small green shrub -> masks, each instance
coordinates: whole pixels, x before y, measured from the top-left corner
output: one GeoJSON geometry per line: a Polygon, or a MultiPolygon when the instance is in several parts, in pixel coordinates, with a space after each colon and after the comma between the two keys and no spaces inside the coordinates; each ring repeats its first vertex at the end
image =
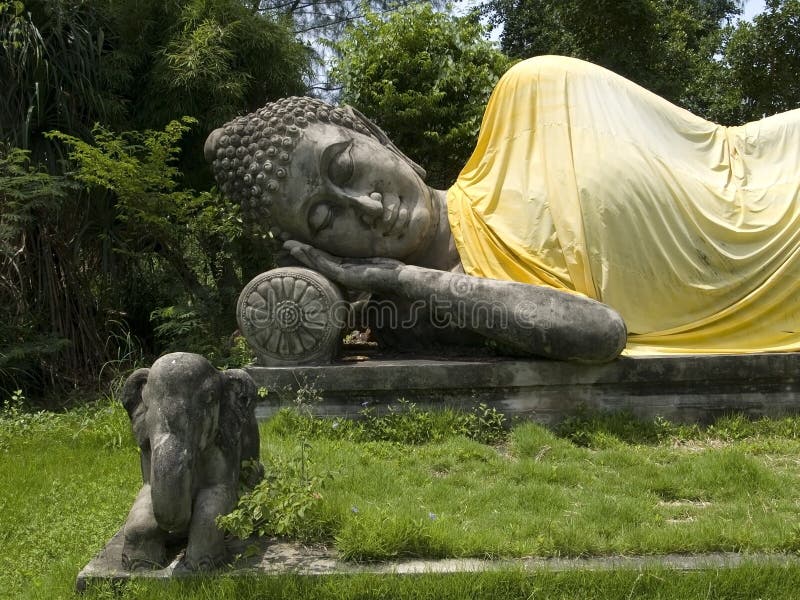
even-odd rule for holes
{"type": "MultiPolygon", "coordinates": [[[[244,337],[240,335],[237,335],[233,338],[229,353],[222,367],[225,368],[239,368],[253,363],[255,359],[255,355],[244,337]]],[[[262,387],[259,391],[259,396],[263,399],[266,395],[266,389],[262,387]]]]}
{"type": "Polygon", "coordinates": [[[310,541],[330,536],[331,528],[325,524],[320,509],[323,497],[322,492],[326,480],[330,475],[311,472],[312,466],[306,452],[299,458],[270,457],[266,460],[264,477],[252,490],[242,495],[236,509],[229,514],[218,518],[219,525],[229,532],[243,539],[255,534],[262,536],[289,536],[310,541]]]}
{"type": "Polygon", "coordinates": [[[33,430],[53,427],[59,425],[54,413],[42,411],[33,411],[28,408],[26,398],[21,390],[15,390],[4,403],[0,412],[0,450],[7,448],[10,439],[16,437],[24,437],[33,430]]]}
{"type": "MultiPolygon", "coordinates": [[[[310,453],[309,435],[313,430],[316,421],[311,408],[322,399],[313,385],[306,383],[299,388],[294,396],[292,408],[283,410],[279,413],[291,430],[300,435],[295,457],[270,456],[265,460],[263,478],[249,491],[242,495],[235,510],[217,520],[219,525],[231,533],[243,539],[255,534],[262,536],[289,536],[307,540],[312,540],[330,536],[330,531],[321,515],[322,489],[326,480],[331,477],[331,473],[318,473],[314,471],[310,453]]],[[[260,388],[259,394],[262,398],[267,396],[266,389],[260,388]]]]}
{"type": "Polygon", "coordinates": [[[450,423],[443,419],[438,419],[436,415],[430,411],[425,411],[418,408],[415,403],[401,399],[396,406],[392,405],[388,407],[388,412],[382,415],[376,414],[375,409],[367,408],[362,412],[363,420],[360,424],[360,437],[376,441],[395,442],[405,444],[419,444],[440,441],[450,433],[450,423]]]}
{"type": "Polygon", "coordinates": [[[82,406],[76,407],[65,413],[60,413],[42,410],[31,410],[21,390],[16,390],[0,409],[0,451],[7,449],[12,439],[29,444],[41,443],[41,439],[54,436],[69,437],[73,440],[89,441],[106,450],[122,448],[131,438],[130,423],[127,414],[119,402],[109,398],[99,400],[82,406]]]}
{"type": "Polygon", "coordinates": [[[494,408],[481,403],[470,412],[466,413],[457,413],[460,427],[455,431],[469,438],[485,444],[497,444],[505,441],[508,435],[507,421],[505,415],[494,408]]]}

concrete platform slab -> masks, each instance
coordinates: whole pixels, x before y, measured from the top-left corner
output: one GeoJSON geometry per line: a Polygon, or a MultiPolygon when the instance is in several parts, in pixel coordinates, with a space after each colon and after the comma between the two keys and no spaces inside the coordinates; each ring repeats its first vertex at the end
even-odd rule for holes
{"type": "MultiPolygon", "coordinates": [[[[529,557],[494,560],[463,558],[433,560],[413,559],[365,563],[346,562],[339,559],[335,550],[320,546],[309,546],[271,539],[257,539],[246,542],[231,541],[231,554],[244,554],[248,547],[252,550],[248,556],[236,559],[229,568],[217,572],[229,576],[265,576],[287,574],[314,576],[371,574],[386,575],[409,575],[429,573],[470,573],[515,570],[529,571],[606,570],[622,569],[639,570],[660,568],[681,571],[733,568],[745,564],[769,564],[800,567],[800,556],[795,554],[741,553],[679,554],[643,556],[613,556],[578,558],[551,558],[529,557]]],[[[76,589],[83,592],[95,581],[126,581],[133,578],[164,579],[205,576],[174,570],[180,555],[165,569],[132,573],[124,570],[121,565],[122,535],[119,531],[107,545],[77,576],[76,589]]]]}
{"type": "Polygon", "coordinates": [[[650,419],[659,416],[678,422],[710,422],[722,415],[737,412],[753,417],[775,417],[800,412],[800,352],[746,355],[686,355],[643,357],[622,357],[608,364],[588,365],[535,359],[471,358],[456,359],[414,358],[409,359],[374,356],[348,357],[333,365],[296,367],[246,367],[258,386],[268,389],[267,399],[257,407],[258,418],[266,418],[291,402],[296,391],[303,386],[312,386],[323,401],[314,408],[320,416],[357,417],[365,405],[373,407],[379,412],[403,398],[425,408],[447,406],[461,409],[484,403],[510,416],[520,416],[552,425],[582,409],[592,411],[629,411],[639,418],[650,419]]]}

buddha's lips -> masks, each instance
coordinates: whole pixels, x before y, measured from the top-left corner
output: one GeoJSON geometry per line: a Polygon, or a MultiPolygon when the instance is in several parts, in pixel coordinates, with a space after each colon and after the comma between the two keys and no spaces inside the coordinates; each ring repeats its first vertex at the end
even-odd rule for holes
{"type": "Polygon", "coordinates": [[[398,222],[401,210],[402,202],[398,200],[393,206],[387,207],[384,211],[384,213],[388,212],[388,218],[382,221],[384,230],[383,235],[386,236],[390,235],[398,222]]]}

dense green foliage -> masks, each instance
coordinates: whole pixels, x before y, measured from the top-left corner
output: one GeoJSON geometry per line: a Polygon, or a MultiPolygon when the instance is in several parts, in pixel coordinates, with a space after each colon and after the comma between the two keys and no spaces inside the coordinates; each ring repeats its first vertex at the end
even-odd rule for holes
{"type": "Polygon", "coordinates": [[[210,187],[211,178],[200,149],[209,129],[237,114],[255,109],[268,99],[303,91],[311,53],[295,36],[287,22],[263,15],[240,0],[125,1],[95,0],[0,2],[0,77],[9,84],[0,99],[0,330],[0,390],[23,386],[32,398],[50,389],[96,382],[102,366],[177,347],[224,355],[223,340],[235,330],[231,308],[244,279],[271,265],[269,249],[259,238],[241,236],[237,209],[213,195],[190,191],[210,187]],[[193,117],[195,126],[167,124],[186,115],[193,117]],[[77,166],[64,160],[70,149],[77,166]]]}
{"type": "Polygon", "coordinates": [[[484,107],[497,79],[512,63],[484,38],[484,30],[475,16],[457,18],[434,10],[430,6],[418,4],[398,11],[385,18],[375,13],[368,13],[364,22],[353,26],[346,37],[336,47],[339,57],[333,70],[333,77],[342,84],[341,100],[354,106],[376,122],[400,148],[428,171],[428,182],[435,187],[446,187],[452,183],[474,147],[484,107]]]}
{"type": "Polygon", "coordinates": [[[58,128],[78,135],[87,133],[93,122],[107,115],[103,76],[100,71],[102,48],[103,15],[88,3],[65,0],[48,1],[35,0],[24,2],[18,1],[0,2],[0,78],[5,84],[0,98],[0,141],[13,146],[31,150],[36,161],[45,163],[51,171],[57,169],[58,148],[44,140],[43,132],[58,128]]]}
{"type": "MultiPolygon", "coordinates": [[[[275,15],[283,15],[292,19],[296,31],[302,34],[311,33],[320,34],[330,39],[340,38],[348,24],[361,19],[370,11],[388,13],[420,1],[418,0],[339,0],[335,2],[328,0],[305,0],[301,2],[290,0],[251,0],[250,4],[262,12],[275,15]]],[[[447,3],[442,0],[433,0],[427,3],[440,9],[447,3]]]]}
{"type": "Polygon", "coordinates": [[[720,123],[737,124],[800,106],[799,67],[796,49],[800,38],[800,4],[795,0],[767,0],[765,12],[750,22],[737,20],[743,3],[737,0],[635,0],[590,2],[586,0],[488,0],[482,5],[494,24],[503,24],[502,49],[513,57],[524,58],[541,54],[565,54],[595,62],[625,76],[693,112],[720,123]]]}
{"type": "Polygon", "coordinates": [[[796,0],[767,0],[765,12],[755,17],[752,23],[741,23],[732,33],[725,49],[725,59],[730,67],[733,79],[739,87],[739,98],[746,118],[754,118],[800,107],[800,8],[800,2],[796,0]]]}
{"type": "Polygon", "coordinates": [[[128,317],[129,325],[138,324],[141,333],[150,321],[155,322],[158,347],[170,351],[190,347],[214,360],[223,339],[235,329],[234,303],[242,286],[240,266],[248,262],[242,255],[242,229],[238,206],[208,192],[198,193],[180,186],[180,172],[176,166],[179,140],[193,122],[189,119],[170,122],[163,131],[130,132],[116,135],[98,126],[94,129],[92,142],[87,142],[61,133],[52,134],[69,148],[69,158],[75,169],[69,176],[91,190],[100,190],[114,195],[115,220],[120,226],[112,228],[114,269],[121,277],[107,280],[108,295],[116,294],[115,303],[128,317]],[[136,314],[147,307],[153,307],[153,314],[136,314]],[[125,279],[125,273],[136,273],[136,280],[125,279]]]}
{"type": "Polygon", "coordinates": [[[105,366],[124,368],[142,359],[143,352],[194,349],[222,365],[239,350],[234,341],[228,339],[235,329],[234,304],[245,277],[250,277],[270,263],[269,246],[258,237],[243,236],[238,207],[209,192],[197,193],[181,185],[181,174],[177,166],[178,144],[191,121],[172,122],[162,131],[127,132],[118,136],[98,126],[89,142],[64,134],[52,134],[65,144],[73,169],[67,176],[48,175],[30,166],[27,153],[17,149],[0,158],[0,267],[0,292],[11,301],[0,308],[8,317],[0,322],[0,388],[24,387],[29,395],[42,391],[42,380],[77,385],[97,381],[105,366]]]}
{"type": "MultiPolygon", "coordinates": [[[[308,68],[309,50],[294,38],[287,25],[263,16],[238,0],[200,0],[116,2],[109,0],[30,0],[26,2],[0,2],[0,38],[5,53],[0,57],[0,75],[12,85],[3,95],[0,110],[3,141],[33,151],[34,160],[41,160],[58,145],[46,143],[45,133],[54,129],[85,137],[97,120],[117,130],[163,127],[168,121],[188,115],[199,120],[201,132],[228,119],[234,113],[256,109],[265,99],[302,92],[308,68]]],[[[49,167],[57,169],[50,156],[49,167]]]]}
{"type": "MultiPolygon", "coordinates": [[[[389,13],[408,5],[420,2],[420,0],[307,0],[300,1],[290,0],[250,0],[250,4],[262,13],[288,19],[292,24],[296,33],[308,43],[314,55],[314,68],[309,88],[311,93],[335,93],[337,87],[329,78],[328,66],[332,53],[329,43],[341,41],[349,24],[362,21],[367,13],[374,11],[380,13],[389,13]]],[[[426,0],[426,3],[438,9],[445,8],[448,0],[426,0]]]]}
{"type": "Polygon", "coordinates": [[[98,0],[107,16],[109,30],[104,37],[103,72],[121,119],[108,122],[115,130],[161,128],[169,121],[188,115],[198,120],[198,126],[185,139],[182,146],[193,151],[185,153],[181,169],[193,185],[210,185],[210,175],[200,150],[208,132],[238,114],[249,112],[261,107],[267,99],[302,93],[305,89],[304,78],[309,74],[310,50],[294,37],[288,22],[264,16],[240,0],[201,0],[117,2],[98,0]]]}
{"type": "Polygon", "coordinates": [[[82,221],[68,209],[70,194],[74,193],[74,187],[63,177],[49,175],[31,165],[27,153],[19,149],[6,150],[0,146],[0,303],[0,395],[7,395],[13,383],[25,381],[38,364],[50,362],[57,352],[68,352],[60,360],[71,368],[78,368],[80,356],[91,356],[100,339],[74,330],[73,314],[60,312],[59,308],[65,300],[60,294],[65,288],[74,289],[79,295],[73,298],[73,310],[82,311],[90,307],[89,282],[83,273],[69,269],[70,259],[68,250],[58,243],[57,229],[73,236],[82,221]],[[73,345],[66,348],[66,339],[73,339],[73,345]]]}
{"type": "Polygon", "coordinates": [[[502,48],[512,56],[522,58],[543,54],[560,54],[578,57],[604,66],[677,103],[708,115],[710,110],[703,85],[710,76],[706,70],[716,68],[715,54],[719,51],[724,24],[740,13],[739,3],[734,0],[606,0],[601,2],[584,0],[489,0],[486,4],[494,22],[503,24],[502,48]]]}

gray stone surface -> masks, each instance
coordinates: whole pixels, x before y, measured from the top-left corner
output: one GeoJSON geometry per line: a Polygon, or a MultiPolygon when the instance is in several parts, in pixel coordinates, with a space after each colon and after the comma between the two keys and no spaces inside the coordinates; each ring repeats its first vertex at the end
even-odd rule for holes
{"type": "MultiPolygon", "coordinates": [[[[245,558],[240,557],[220,571],[229,576],[241,576],[293,574],[312,576],[369,574],[410,575],[426,573],[459,573],[510,570],[536,571],[599,570],[625,569],[638,570],[661,568],[685,571],[691,570],[732,568],[744,564],[800,565],[800,557],[794,554],[751,554],[729,553],[652,555],[646,556],[611,556],[580,558],[551,558],[533,557],[493,560],[470,558],[428,560],[414,559],[366,563],[345,562],[339,559],[335,550],[320,546],[313,547],[269,539],[244,541],[229,541],[231,555],[243,555],[249,546],[255,550],[245,558]]],[[[175,558],[166,568],[154,571],[128,572],[122,566],[120,560],[123,532],[118,532],[107,545],[76,577],[76,590],[85,591],[94,581],[125,581],[134,577],[163,579],[194,576],[184,571],[175,571],[180,557],[175,558]]]]}
{"type": "Polygon", "coordinates": [[[294,390],[303,385],[314,387],[323,400],[315,409],[320,415],[357,417],[366,403],[380,412],[402,398],[424,407],[446,407],[466,408],[482,402],[512,416],[519,416],[545,423],[555,423],[584,409],[592,411],[628,411],[641,418],[660,416],[678,422],[707,422],[730,412],[741,412],[752,417],[792,414],[800,411],[800,353],[744,355],[694,355],[643,357],[623,357],[603,365],[586,365],[537,359],[523,360],[497,358],[452,360],[371,358],[366,355],[357,360],[322,367],[278,368],[247,367],[257,385],[269,389],[267,401],[258,403],[255,414],[263,419],[291,401],[294,390]]]}
{"type": "MultiPolygon", "coordinates": [[[[259,461],[259,435],[254,413],[256,389],[252,380],[243,370],[235,369],[219,372],[203,356],[187,353],[172,353],[159,358],[150,368],[138,369],[126,380],[123,390],[123,404],[131,419],[134,435],[140,448],[143,484],[129,513],[121,535],[120,563],[130,570],[162,568],[168,560],[167,551],[171,544],[183,542],[187,550],[179,568],[192,569],[208,569],[227,562],[223,533],[216,525],[215,518],[232,510],[237,503],[240,480],[240,464],[245,460],[259,461]]],[[[261,475],[255,471],[253,482],[261,475]]]]}
{"type": "Polygon", "coordinates": [[[241,293],[237,305],[237,321],[241,332],[256,354],[258,364],[266,366],[279,366],[309,364],[328,364],[335,358],[339,351],[349,308],[337,286],[320,274],[307,268],[295,267],[284,267],[270,270],[257,276],[247,284],[241,293]]]}

